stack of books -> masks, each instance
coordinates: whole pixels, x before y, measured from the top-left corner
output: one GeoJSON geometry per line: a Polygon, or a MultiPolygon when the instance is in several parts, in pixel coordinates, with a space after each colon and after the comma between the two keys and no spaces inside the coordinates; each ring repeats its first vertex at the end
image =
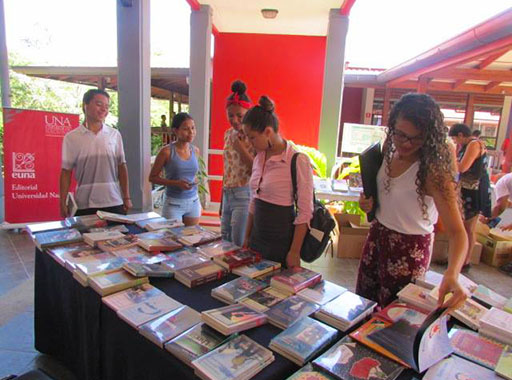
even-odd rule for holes
{"type": "Polygon", "coordinates": [[[172,228],[171,230],[178,242],[186,246],[197,246],[221,239],[221,234],[204,228],[198,225],[190,226],[178,227],[172,228]]]}
{"type": "Polygon", "coordinates": [[[247,277],[240,277],[215,288],[211,292],[212,297],[217,299],[228,304],[232,304],[238,302],[242,299],[264,288],[265,284],[257,280],[252,279],[247,277]]]}
{"type": "Polygon", "coordinates": [[[421,286],[415,284],[409,283],[404,288],[400,290],[397,294],[399,300],[415,306],[421,309],[425,310],[430,311],[434,310],[436,306],[435,302],[431,301],[429,297],[429,289],[424,288],[421,286]]]}
{"type": "Polygon", "coordinates": [[[265,312],[275,305],[287,298],[290,294],[283,293],[276,289],[271,287],[267,287],[248,296],[240,300],[239,303],[243,304],[250,308],[259,312],[265,312]]]}
{"type": "Polygon", "coordinates": [[[133,247],[137,245],[138,237],[132,234],[128,234],[121,237],[120,238],[110,239],[98,242],[97,245],[101,250],[108,252],[114,252],[114,251],[127,249],[133,247]]]}
{"type": "Polygon", "coordinates": [[[154,219],[145,224],[144,228],[148,231],[154,231],[162,229],[167,229],[184,226],[182,222],[175,219],[166,219],[160,220],[162,219],[158,218],[159,220],[154,219]]]}
{"type": "Polygon", "coordinates": [[[217,280],[222,278],[227,275],[227,271],[223,268],[212,262],[208,260],[209,261],[205,262],[191,266],[175,271],[175,279],[190,288],[209,282],[217,280]]]}
{"type": "Polygon", "coordinates": [[[157,222],[167,221],[168,220],[164,217],[160,217],[145,219],[139,220],[135,222],[135,225],[140,228],[142,229],[146,229],[145,228],[148,223],[152,223],[157,222]]]}
{"type": "Polygon", "coordinates": [[[50,222],[46,222],[30,224],[26,226],[26,231],[33,237],[36,233],[53,231],[58,230],[67,229],[71,227],[64,221],[52,221],[50,222]]]}
{"type": "Polygon", "coordinates": [[[126,322],[132,327],[136,328],[165,314],[183,306],[182,304],[163,293],[161,293],[148,298],[141,301],[132,306],[120,309],[117,312],[118,317],[126,322]]]}
{"type": "Polygon", "coordinates": [[[102,296],[104,296],[129,288],[149,282],[147,277],[138,278],[131,275],[125,271],[120,269],[113,272],[90,277],[88,282],[92,289],[102,296]]]}
{"type": "Polygon", "coordinates": [[[41,250],[51,247],[59,246],[82,241],[83,239],[81,234],[78,230],[74,229],[64,229],[58,230],[35,233],[33,236],[33,240],[36,246],[41,250]]]}
{"type": "Polygon", "coordinates": [[[326,280],[324,280],[313,286],[302,290],[297,293],[298,296],[316,304],[323,305],[344,293],[347,289],[326,280]]]}
{"type": "Polygon", "coordinates": [[[141,261],[139,260],[146,261],[142,258],[144,257],[155,257],[152,255],[148,255],[148,251],[147,251],[142,248],[138,246],[134,246],[128,248],[120,249],[112,251],[112,254],[118,257],[121,257],[126,259],[129,261],[141,261]]]}
{"type": "Polygon", "coordinates": [[[115,225],[113,226],[107,226],[103,227],[91,228],[87,231],[90,233],[109,232],[117,231],[123,233],[127,233],[129,232],[128,228],[124,225],[115,225]]]}
{"type": "Polygon", "coordinates": [[[302,318],[309,316],[319,309],[319,305],[307,301],[295,295],[288,298],[273,306],[268,311],[264,312],[267,316],[270,323],[282,329],[285,329],[297,322],[302,318]]]}
{"type": "Polygon", "coordinates": [[[108,231],[106,232],[102,232],[84,233],[83,236],[83,240],[88,244],[93,247],[97,246],[99,242],[109,240],[119,239],[124,237],[125,235],[122,233],[118,231],[108,231]]]}
{"type": "Polygon", "coordinates": [[[204,323],[200,323],[165,344],[165,349],[189,366],[192,366],[192,361],[206,354],[227,341],[228,338],[221,334],[204,323]]]}
{"type": "Polygon", "coordinates": [[[229,335],[235,332],[238,332],[246,330],[265,324],[267,321],[267,317],[265,314],[257,312],[241,304],[236,304],[219,308],[203,311],[201,315],[204,322],[224,335],[229,335]]]}
{"type": "Polygon", "coordinates": [[[505,344],[512,345],[512,314],[506,312],[497,308],[493,307],[480,319],[480,328],[479,333],[485,336],[489,337],[505,344]]]}
{"type": "Polygon", "coordinates": [[[125,262],[123,265],[123,269],[129,273],[136,277],[166,277],[168,278],[173,277],[174,273],[170,268],[165,265],[165,262],[161,262],[148,264],[133,262],[125,262]]]}
{"type": "Polygon", "coordinates": [[[268,286],[270,286],[271,280],[274,276],[280,274],[282,270],[281,269],[277,269],[277,270],[269,272],[265,274],[256,277],[254,278],[262,282],[263,282],[268,286]]]}
{"type": "Polygon", "coordinates": [[[74,228],[82,232],[86,232],[91,230],[89,229],[99,228],[103,228],[107,226],[107,221],[101,219],[96,215],[83,215],[81,216],[69,217],[65,219],[66,225],[70,228],[74,228]]]}
{"type": "Polygon", "coordinates": [[[195,369],[195,374],[201,378],[210,380],[223,379],[228,379],[247,380],[253,377],[264,368],[274,361],[274,356],[271,351],[260,345],[244,335],[240,335],[230,340],[203,356],[193,361],[192,363],[195,369]]]}
{"type": "Polygon", "coordinates": [[[116,271],[120,269],[126,261],[125,259],[116,257],[108,253],[101,254],[85,257],[83,261],[77,262],[72,276],[83,286],[88,286],[91,277],[116,271]]]}
{"type": "Polygon", "coordinates": [[[47,250],[47,251],[53,259],[63,266],[67,266],[73,270],[75,266],[75,262],[80,261],[80,258],[91,255],[99,254],[103,252],[98,249],[93,248],[87,244],[83,242],[79,242],[61,246],[54,247],[47,250]],[[69,263],[68,265],[65,263],[69,263]]]}
{"type": "Polygon", "coordinates": [[[203,245],[198,248],[199,252],[205,256],[211,259],[215,258],[215,257],[224,255],[228,253],[233,252],[241,248],[229,241],[222,240],[220,241],[216,241],[203,245]]]}
{"type": "Polygon", "coordinates": [[[166,255],[166,264],[169,268],[175,272],[182,269],[195,265],[211,261],[209,259],[187,247],[178,250],[166,255]]]}
{"type": "Polygon", "coordinates": [[[126,224],[133,224],[138,221],[161,217],[162,216],[154,212],[140,213],[127,215],[112,213],[104,211],[97,211],[96,215],[101,219],[126,224]]]}
{"type": "Polygon", "coordinates": [[[403,369],[401,365],[389,359],[384,357],[376,352],[361,345],[346,336],[322,355],[313,361],[313,366],[326,372],[337,379],[349,380],[370,379],[374,378],[379,379],[394,380],[399,376],[403,369]]]}
{"type": "Polygon", "coordinates": [[[232,273],[240,276],[244,276],[252,278],[256,278],[264,275],[268,273],[273,272],[281,268],[281,263],[269,260],[261,260],[261,261],[254,263],[238,267],[233,269],[232,273]]]}
{"type": "Polygon", "coordinates": [[[163,229],[159,230],[150,232],[142,233],[138,235],[138,245],[146,250],[151,252],[174,251],[182,247],[182,245],[174,240],[174,236],[169,229],[163,229]]]}
{"type": "Polygon", "coordinates": [[[313,286],[322,280],[321,274],[302,267],[293,267],[283,271],[279,274],[272,277],[270,285],[286,293],[296,293],[303,289],[313,286]]]}
{"type": "MultiPolygon", "coordinates": [[[[431,270],[430,270],[425,273],[424,277],[416,278],[415,283],[420,286],[427,289],[432,289],[435,287],[440,285],[442,281],[443,275],[431,270]]],[[[470,293],[474,292],[478,285],[467,277],[460,273],[458,280],[461,285],[467,289],[470,293]]]]}
{"type": "Polygon", "coordinates": [[[311,318],[305,317],[290,327],[271,339],[269,347],[276,352],[300,366],[303,365],[317,355],[330,343],[334,340],[337,334],[337,330],[311,318]]]}
{"type": "Polygon", "coordinates": [[[238,267],[249,264],[255,263],[261,260],[261,254],[250,250],[244,249],[240,249],[235,251],[230,252],[223,255],[214,257],[213,260],[214,262],[230,271],[238,267]]]}
{"type": "Polygon", "coordinates": [[[134,306],[148,300],[149,299],[158,295],[163,295],[164,293],[159,289],[154,287],[148,283],[144,283],[144,284],[132,287],[122,291],[106,296],[102,298],[102,302],[112,309],[112,310],[116,311],[134,306]]]}
{"type": "Polygon", "coordinates": [[[500,309],[504,309],[507,299],[499,294],[490,289],[483,285],[479,285],[472,294],[472,298],[487,308],[495,307],[500,309]]]}
{"type": "Polygon", "coordinates": [[[349,291],[346,291],[336,298],[322,306],[320,310],[315,315],[316,318],[342,331],[346,331],[363,319],[372,313],[377,303],[355,294],[349,291]]]}
{"type": "Polygon", "coordinates": [[[169,341],[195,325],[201,322],[200,314],[193,309],[187,306],[182,306],[138,327],[140,335],[141,334],[160,347],[163,348],[165,343],[169,341]]]}

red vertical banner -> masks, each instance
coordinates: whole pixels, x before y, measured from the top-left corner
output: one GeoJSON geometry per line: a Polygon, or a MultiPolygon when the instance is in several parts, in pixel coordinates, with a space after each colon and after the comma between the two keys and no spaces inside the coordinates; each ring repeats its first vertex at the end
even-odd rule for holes
{"type": "Polygon", "coordinates": [[[5,206],[5,220],[10,223],[20,223],[56,220],[61,219],[59,208],[59,178],[61,166],[61,154],[63,138],[65,134],[79,125],[79,115],[41,111],[4,108],[3,112],[4,128],[4,184],[5,206]]]}

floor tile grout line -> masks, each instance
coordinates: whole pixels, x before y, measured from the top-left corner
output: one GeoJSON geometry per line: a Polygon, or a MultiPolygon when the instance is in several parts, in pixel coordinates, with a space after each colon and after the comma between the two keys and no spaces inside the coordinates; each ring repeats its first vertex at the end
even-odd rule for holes
{"type": "Polygon", "coordinates": [[[11,245],[14,249],[17,256],[23,266],[25,272],[28,278],[29,280],[30,278],[30,274],[29,274],[24,262],[23,261],[21,258],[21,256],[16,246],[9,235],[7,235],[8,238],[11,245]]]}

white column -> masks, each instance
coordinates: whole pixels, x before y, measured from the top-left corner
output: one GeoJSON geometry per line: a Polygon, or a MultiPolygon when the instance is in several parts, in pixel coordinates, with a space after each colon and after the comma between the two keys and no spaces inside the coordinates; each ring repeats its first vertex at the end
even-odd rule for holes
{"type": "Polygon", "coordinates": [[[367,125],[371,124],[373,109],[375,90],[374,88],[363,88],[363,93],[361,105],[361,123],[367,125]]]}
{"type": "Polygon", "coordinates": [[[327,158],[327,173],[329,173],[335,161],[337,152],[338,138],[342,101],[343,87],[343,80],[345,60],[345,45],[349,21],[348,17],[341,15],[339,9],[330,9],[325,64],[323,86],[322,101],[319,134],[319,150],[325,154],[327,158]]]}
{"type": "Polygon", "coordinates": [[[199,148],[204,159],[206,166],[208,165],[209,132],[210,126],[210,95],[211,71],[211,44],[212,22],[212,11],[210,5],[201,5],[199,10],[191,12],[190,25],[190,66],[189,89],[189,108],[191,116],[194,118],[197,133],[195,143],[199,148]]]}
{"type": "Polygon", "coordinates": [[[119,116],[119,128],[122,135],[129,173],[130,191],[134,207],[134,212],[144,212],[152,210],[151,189],[148,179],[150,168],[151,141],[150,132],[150,82],[151,78],[150,65],[150,0],[141,0],[125,1],[117,0],[117,7],[118,73],[119,116]]]}

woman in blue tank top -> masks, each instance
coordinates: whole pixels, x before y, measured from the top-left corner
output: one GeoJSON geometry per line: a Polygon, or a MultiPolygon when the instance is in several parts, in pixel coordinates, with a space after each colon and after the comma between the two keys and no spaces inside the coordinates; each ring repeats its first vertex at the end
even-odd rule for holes
{"type": "Polygon", "coordinates": [[[191,144],[196,135],[196,131],[194,121],[190,115],[186,113],[179,113],[174,116],[171,126],[172,131],[176,137],[176,141],[163,147],[158,154],[149,176],[150,183],[166,185],[165,198],[162,213],[163,216],[169,219],[173,219],[182,220],[185,225],[193,225],[198,223],[201,212],[201,207],[198,195],[196,174],[199,168],[197,157],[199,154],[199,149],[191,144]],[[160,176],[162,169],[165,169],[165,179],[160,176]]]}

